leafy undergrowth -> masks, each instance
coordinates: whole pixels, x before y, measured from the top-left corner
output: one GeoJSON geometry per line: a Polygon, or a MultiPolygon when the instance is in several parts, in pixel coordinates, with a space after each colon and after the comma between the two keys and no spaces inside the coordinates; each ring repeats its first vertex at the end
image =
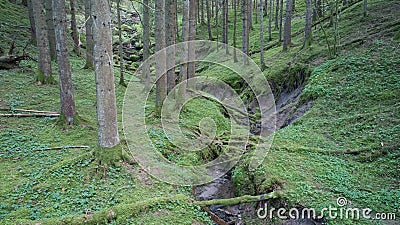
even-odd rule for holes
{"type": "MultiPolygon", "coordinates": [[[[370,47],[330,60],[315,68],[302,94],[302,101],[313,100],[313,106],[307,113],[293,124],[276,133],[273,145],[262,166],[253,173],[249,173],[244,163],[233,172],[234,181],[240,194],[255,192],[250,178],[254,180],[260,193],[276,188],[283,188],[287,194],[285,198],[292,207],[312,207],[319,211],[324,208],[337,207],[336,198],[345,197],[348,201],[348,207],[369,208],[374,212],[398,213],[400,194],[399,184],[400,152],[399,146],[400,140],[400,106],[398,100],[400,96],[400,70],[396,65],[400,64],[399,53],[399,43],[375,41],[370,47]]],[[[328,219],[329,224],[350,224],[359,223],[366,224],[373,223],[373,220],[328,219]]]]}
{"type": "MultiPolygon", "coordinates": [[[[399,185],[399,92],[399,43],[389,41],[398,27],[398,5],[395,0],[387,1],[369,1],[370,12],[367,18],[362,18],[360,3],[344,13],[340,20],[340,39],[343,44],[342,53],[335,59],[327,61],[329,57],[323,35],[320,31],[314,33],[314,45],[302,50],[302,35],[295,37],[289,52],[283,54],[280,47],[273,48],[266,52],[267,69],[263,72],[279,89],[297,82],[293,68],[309,68],[313,71],[301,99],[302,103],[313,100],[313,107],[300,119],[277,133],[271,150],[261,167],[253,173],[247,172],[246,157],[232,173],[237,194],[257,194],[280,188],[286,193],[283,200],[291,206],[323,208],[336,205],[336,197],[346,197],[351,207],[370,208],[375,212],[397,213],[400,198],[399,185]],[[371,41],[366,38],[364,48],[354,50],[361,42],[349,44],[357,36],[377,34],[371,41]],[[379,17],[379,23],[371,23],[379,17]],[[352,150],[353,154],[341,154],[352,150]]],[[[188,200],[193,198],[189,187],[178,187],[158,182],[150,177],[136,164],[131,165],[120,159],[108,165],[99,163],[96,157],[103,150],[97,148],[97,126],[95,114],[95,85],[93,71],[83,69],[84,63],[81,58],[71,57],[77,110],[80,118],[80,123],[71,128],[60,126],[55,118],[0,118],[0,224],[33,223],[39,221],[49,224],[63,223],[77,224],[85,222],[95,224],[211,224],[210,218],[188,200]],[[45,148],[71,145],[89,145],[87,149],[40,150],[45,148]]],[[[54,111],[59,111],[59,85],[38,85],[35,81],[36,65],[33,61],[22,62],[20,69],[0,72],[0,107],[9,106],[13,109],[19,108],[54,111]]],[[[193,135],[205,114],[216,118],[220,137],[229,125],[215,105],[203,100],[196,100],[187,105],[181,116],[181,124],[189,135],[193,135]]],[[[159,150],[173,161],[183,164],[195,164],[207,157],[196,155],[174,155],[173,148],[168,147],[161,128],[156,125],[149,132],[158,143],[159,150]]],[[[10,25],[14,21],[19,21],[24,27],[28,24],[26,8],[11,5],[7,0],[0,0],[0,19],[10,25]]],[[[209,66],[200,74],[218,77],[231,84],[237,91],[244,91],[243,82],[234,74],[209,66]]],[[[21,49],[25,45],[28,32],[18,30],[18,35],[11,31],[12,27],[2,26],[1,31],[17,40],[17,47],[21,49]]],[[[292,31],[302,29],[304,4],[299,2],[292,31]]],[[[251,36],[251,51],[257,51],[259,39],[259,24],[255,24],[251,36]]],[[[328,220],[329,224],[368,224],[374,221],[334,219],[328,220]]],[[[121,108],[125,87],[116,85],[119,120],[121,124],[121,108]]],[[[112,150],[118,157],[124,149],[122,145],[112,150]]],[[[324,23],[331,42],[333,28],[324,23]]],[[[12,42],[8,39],[1,46],[4,50],[12,42]]],[[[34,46],[29,46],[27,50],[34,56],[34,46]]],[[[258,63],[258,54],[254,53],[251,57],[258,63]]],[[[273,36],[275,41],[278,33],[274,29],[273,36]]],[[[199,35],[205,27],[199,26],[199,35]]],[[[158,124],[155,118],[150,124],[158,124]]],[[[239,19],[238,28],[242,25],[239,19]]]]}

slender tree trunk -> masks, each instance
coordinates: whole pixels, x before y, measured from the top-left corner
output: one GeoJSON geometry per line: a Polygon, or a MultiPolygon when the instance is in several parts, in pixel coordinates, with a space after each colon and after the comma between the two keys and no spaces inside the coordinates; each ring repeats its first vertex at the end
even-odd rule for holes
{"type": "Polygon", "coordinates": [[[205,20],[204,5],[204,0],[200,0],[201,6],[200,5],[201,9],[201,24],[204,25],[205,25],[205,20]]]}
{"type": "MultiPolygon", "coordinates": [[[[189,39],[189,0],[182,0],[182,41],[186,43],[189,39]]],[[[187,70],[188,66],[186,62],[188,61],[188,45],[184,43],[184,50],[182,53],[182,61],[185,62],[181,65],[180,74],[180,82],[185,81],[188,77],[187,70]]]]}
{"type": "Polygon", "coordinates": [[[224,29],[225,35],[224,33],[225,39],[225,44],[226,44],[225,48],[226,54],[229,54],[229,48],[228,44],[229,41],[228,30],[229,32],[228,27],[228,12],[229,14],[228,7],[228,0],[223,0],[224,2],[225,7],[224,8],[224,29]]]}
{"type": "Polygon", "coordinates": [[[175,36],[176,36],[175,32],[176,30],[174,25],[175,23],[174,18],[176,18],[175,12],[174,11],[174,7],[175,1],[173,0],[165,0],[165,23],[166,33],[165,31],[166,39],[167,55],[166,60],[167,72],[166,77],[167,75],[167,91],[170,92],[175,86],[176,77],[174,63],[175,65],[175,50],[173,45],[175,44],[175,36]],[[167,47],[170,46],[172,47],[167,47]]]}
{"type": "Polygon", "coordinates": [[[93,20],[91,16],[91,0],[85,0],[85,22],[86,42],[86,63],[84,68],[91,69],[95,68],[94,67],[93,48],[94,48],[93,39],[93,29],[92,24],[93,26],[93,20]]]}
{"type": "Polygon", "coordinates": [[[285,20],[284,31],[283,50],[286,51],[291,43],[291,23],[292,11],[292,7],[293,5],[292,0],[287,0],[286,7],[286,13],[285,20]]]}
{"type": "Polygon", "coordinates": [[[150,55],[150,25],[149,10],[148,5],[149,7],[149,1],[147,0],[143,0],[143,8],[142,6],[143,14],[142,20],[143,32],[143,63],[144,61],[142,68],[142,76],[145,82],[145,87],[146,89],[150,89],[150,70],[148,62],[146,61],[149,57],[150,55]]]}
{"type": "Polygon", "coordinates": [[[249,24],[248,20],[249,6],[249,0],[241,0],[242,2],[242,50],[245,54],[243,56],[243,61],[245,65],[249,64],[248,58],[247,56],[249,52],[249,24]]]}
{"type": "Polygon", "coordinates": [[[67,28],[66,9],[64,0],[53,0],[53,5],[52,5],[55,28],[56,47],[60,86],[60,91],[61,113],[65,117],[67,124],[72,125],[74,122],[74,118],[76,113],[75,108],[74,94],[72,82],[72,77],[68,49],[67,32],[67,28]]]}
{"type": "Polygon", "coordinates": [[[75,0],[70,0],[71,16],[71,26],[72,36],[74,44],[74,52],[78,54],[79,56],[80,42],[77,27],[76,21],[75,6],[75,0]]]}
{"type": "Polygon", "coordinates": [[[304,46],[306,47],[310,45],[311,45],[312,39],[312,18],[312,0],[306,0],[306,10],[305,23],[305,27],[304,32],[305,30],[305,35],[304,46]]]}
{"type": "MultiPolygon", "coordinates": [[[[265,69],[264,52],[264,31],[263,16],[264,12],[263,11],[263,7],[260,7],[260,56],[261,70],[263,70],[265,69]]],[[[268,0],[264,0],[266,1],[268,0]]]]}
{"type": "Polygon", "coordinates": [[[322,15],[322,5],[321,1],[323,0],[316,0],[316,9],[318,17],[321,17],[322,15]]]}
{"type": "Polygon", "coordinates": [[[270,0],[269,14],[268,17],[268,41],[271,41],[272,39],[272,25],[273,9],[273,0],[270,0]]]}
{"type": "MultiPolygon", "coordinates": [[[[217,43],[219,40],[219,26],[218,22],[219,14],[219,8],[220,8],[218,3],[219,1],[220,0],[215,0],[215,6],[216,4],[215,13],[215,26],[217,30],[217,34],[216,39],[217,43]]],[[[217,47],[218,49],[218,46],[217,47]]]]}
{"type": "Polygon", "coordinates": [[[126,86],[124,77],[124,73],[123,69],[124,65],[123,52],[122,34],[121,21],[120,4],[121,0],[117,0],[117,18],[118,34],[119,46],[118,50],[119,66],[120,77],[119,84],[125,86],[126,86]]]}
{"type": "Polygon", "coordinates": [[[236,1],[238,0],[233,0],[234,17],[233,39],[233,48],[234,46],[233,55],[234,61],[235,63],[238,62],[236,50],[237,43],[236,45],[237,38],[236,36],[237,30],[237,3],[236,1]]]}
{"type": "Polygon", "coordinates": [[[280,11],[279,15],[280,13],[279,18],[280,16],[279,21],[279,41],[282,41],[282,36],[283,28],[282,30],[283,26],[282,27],[283,23],[283,0],[277,0],[280,1],[280,11]]]}
{"type": "Polygon", "coordinates": [[[210,40],[214,39],[212,37],[211,22],[211,15],[210,11],[209,0],[206,0],[206,6],[207,20],[208,36],[209,40],[210,40]]]}
{"type": "Polygon", "coordinates": [[[294,12],[296,8],[295,7],[295,0],[292,0],[292,14],[294,12]]]}
{"type": "Polygon", "coordinates": [[[247,19],[249,29],[251,29],[252,31],[253,27],[253,17],[252,19],[253,11],[253,5],[251,0],[249,0],[247,4],[249,5],[247,5],[248,7],[248,21],[247,19]]]}
{"type": "Polygon", "coordinates": [[[365,18],[367,15],[367,0],[364,0],[363,3],[363,14],[365,18]]]}
{"type": "Polygon", "coordinates": [[[258,13],[257,0],[254,0],[253,3],[253,10],[255,13],[254,12],[255,16],[255,24],[259,23],[258,22],[258,13]]]}
{"type": "MultiPolygon", "coordinates": [[[[165,75],[166,63],[166,57],[164,54],[160,54],[158,58],[155,65],[156,69],[156,114],[161,116],[162,105],[167,93],[167,80],[165,75]]],[[[166,37],[165,30],[165,0],[154,0],[155,6],[155,48],[156,52],[161,50],[165,48],[165,35],[166,37]]]]}
{"type": "Polygon", "coordinates": [[[279,21],[278,23],[279,19],[280,0],[276,0],[276,4],[275,19],[275,30],[278,30],[279,28],[279,21]]]}
{"type": "MultiPolygon", "coordinates": [[[[197,7],[196,10],[197,10],[196,17],[197,23],[201,24],[199,23],[201,23],[200,12],[200,7],[197,7]]],[[[200,1],[202,0],[196,0],[196,5],[199,6],[200,6],[200,1]]]]}
{"type": "MultiPolygon", "coordinates": [[[[194,0],[189,0],[189,41],[194,41],[196,36],[196,19],[195,21],[196,15],[196,1],[194,0]]],[[[188,75],[188,78],[192,78],[195,77],[195,61],[194,63],[195,57],[195,47],[194,43],[189,43],[188,49],[189,51],[188,75]]]]}
{"type": "Polygon", "coordinates": [[[52,73],[50,53],[49,46],[48,35],[48,31],[46,27],[46,23],[45,10],[41,0],[32,0],[32,5],[34,14],[36,30],[36,36],[38,52],[39,66],[39,73],[36,80],[44,84],[45,83],[52,83],[52,73]]]}
{"type": "Polygon", "coordinates": [[[28,0],[27,2],[28,6],[28,10],[30,23],[30,27],[31,41],[32,43],[36,44],[37,40],[36,39],[36,34],[35,21],[33,9],[32,4],[32,0],[28,0]]]}
{"type": "Polygon", "coordinates": [[[48,32],[48,36],[50,52],[50,56],[51,60],[56,60],[56,54],[55,47],[56,49],[55,37],[55,33],[53,19],[52,4],[52,0],[45,0],[44,5],[45,3],[46,17],[46,24],[48,32]]]}
{"type": "Polygon", "coordinates": [[[118,145],[119,141],[115,89],[114,79],[113,60],[111,23],[111,12],[110,5],[108,0],[91,0],[92,9],[93,27],[94,53],[96,89],[98,132],[98,142],[100,147],[107,147],[109,148],[118,145]]]}

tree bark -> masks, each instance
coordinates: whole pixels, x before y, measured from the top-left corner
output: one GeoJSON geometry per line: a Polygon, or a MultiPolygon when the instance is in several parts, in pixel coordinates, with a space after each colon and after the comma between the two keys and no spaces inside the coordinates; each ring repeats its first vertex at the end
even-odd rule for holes
{"type": "Polygon", "coordinates": [[[292,0],[287,0],[286,7],[286,12],[284,30],[284,35],[283,46],[283,50],[286,51],[291,43],[291,23],[292,11],[292,7],[293,5],[292,0]]]}
{"type": "Polygon", "coordinates": [[[167,91],[170,92],[175,86],[176,77],[174,63],[175,65],[175,51],[174,47],[176,34],[175,35],[176,30],[175,25],[176,12],[175,9],[176,1],[174,0],[165,0],[165,23],[166,33],[165,31],[166,39],[166,43],[167,51],[166,53],[168,57],[166,57],[167,75],[166,73],[167,79],[167,91]]]}
{"type": "Polygon", "coordinates": [[[98,122],[98,142],[100,147],[107,147],[109,148],[118,145],[119,141],[116,101],[114,80],[113,61],[111,22],[111,10],[108,0],[91,0],[92,7],[93,29],[95,71],[96,83],[97,116],[98,122]]]}
{"type": "Polygon", "coordinates": [[[47,83],[52,82],[52,78],[51,74],[52,74],[51,62],[48,37],[48,32],[46,27],[45,12],[42,0],[32,0],[32,5],[35,18],[36,34],[37,45],[38,49],[39,67],[39,73],[37,77],[37,80],[42,83],[47,83]]]}
{"type": "Polygon", "coordinates": [[[58,68],[59,73],[60,91],[61,113],[65,117],[67,124],[72,125],[74,122],[74,118],[76,113],[75,108],[74,94],[72,82],[72,78],[70,62],[68,51],[67,30],[66,8],[64,0],[54,0],[52,5],[55,30],[56,47],[58,68]]]}
{"type": "Polygon", "coordinates": [[[29,16],[30,26],[31,42],[35,44],[36,44],[37,40],[36,39],[36,33],[35,22],[33,8],[32,4],[32,0],[29,0],[27,1],[28,9],[29,16]]]}
{"type": "Polygon", "coordinates": [[[273,12],[273,0],[270,0],[269,14],[268,17],[268,41],[271,41],[272,39],[272,20],[273,14],[272,16],[273,12]]]}
{"type": "Polygon", "coordinates": [[[117,0],[117,17],[118,35],[119,44],[118,49],[118,56],[120,77],[119,84],[125,86],[126,86],[124,76],[124,69],[123,71],[124,64],[123,51],[122,34],[121,21],[120,4],[121,0],[117,0]]]}
{"type": "Polygon", "coordinates": [[[74,52],[78,54],[79,55],[80,46],[80,42],[78,33],[76,21],[75,6],[75,0],[70,0],[71,18],[71,26],[72,36],[74,44],[74,52]]]}
{"type": "Polygon", "coordinates": [[[91,4],[91,0],[85,0],[85,22],[86,42],[86,63],[84,68],[93,69],[94,67],[93,48],[94,48],[93,39],[93,19],[91,16],[91,8],[92,8],[91,4]]]}
{"type": "Polygon", "coordinates": [[[243,56],[243,61],[245,65],[249,64],[248,58],[247,56],[249,52],[249,28],[248,15],[249,11],[248,1],[250,0],[241,0],[242,2],[242,50],[245,54],[243,56]]]}
{"type": "Polygon", "coordinates": [[[236,35],[237,31],[237,0],[233,0],[234,17],[233,39],[233,48],[234,46],[233,55],[234,61],[235,63],[238,62],[236,50],[236,43],[237,39],[236,35]]]}
{"type": "Polygon", "coordinates": [[[310,45],[311,45],[312,39],[312,33],[311,35],[312,29],[312,0],[306,0],[306,8],[305,25],[305,30],[304,28],[305,33],[304,46],[306,47],[310,45]]]}
{"type": "Polygon", "coordinates": [[[214,39],[212,37],[211,22],[211,15],[209,3],[210,0],[206,0],[206,6],[207,22],[208,36],[209,40],[210,40],[214,39]]]}
{"type": "MultiPolygon", "coordinates": [[[[263,7],[260,7],[260,56],[261,70],[264,70],[265,66],[264,57],[264,31],[263,16],[264,12],[263,11],[263,7]]],[[[261,2],[264,1],[262,0],[261,0],[261,2]]],[[[266,1],[268,0],[264,0],[266,1]]],[[[264,4],[260,4],[262,5],[264,4]]]]}
{"type": "Polygon", "coordinates": [[[279,14],[280,4],[280,0],[276,0],[276,4],[275,19],[275,29],[278,30],[279,28],[279,21],[278,23],[279,19],[279,14]]]}
{"type": "Polygon", "coordinates": [[[364,0],[363,3],[363,14],[365,18],[367,15],[367,0],[364,0]]]}
{"type": "MultiPolygon", "coordinates": [[[[156,71],[156,114],[161,116],[162,105],[167,93],[166,89],[167,87],[167,82],[165,74],[166,64],[166,54],[159,54],[159,56],[156,60],[156,65],[155,63],[156,71]]],[[[161,50],[165,48],[165,7],[165,0],[154,0],[155,6],[155,48],[156,52],[161,50]]]]}
{"type": "Polygon", "coordinates": [[[280,1],[280,10],[279,15],[280,13],[279,18],[280,16],[279,21],[279,41],[282,41],[282,36],[283,28],[282,30],[283,26],[282,27],[283,23],[283,0],[277,0],[280,1]]]}
{"type": "Polygon", "coordinates": [[[201,9],[201,24],[204,25],[205,25],[205,20],[204,5],[204,0],[200,0],[201,6],[200,5],[201,9]]]}
{"type": "MultiPolygon", "coordinates": [[[[196,35],[196,1],[194,0],[189,0],[189,41],[195,41],[196,35]]],[[[189,58],[188,69],[188,78],[192,78],[195,77],[195,61],[194,63],[195,57],[195,46],[193,42],[189,42],[188,49],[189,58]]]]}
{"type": "Polygon", "coordinates": [[[144,61],[142,68],[142,76],[145,82],[145,88],[148,89],[150,88],[150,71],[149,64],[145,61],[149,58],[150,54],[150,27],[149,10],[148,6],[149,2],[148,0],[143,0],[143,8],[142,6],[143,12],[142,22],[143,30],[143,63],[144,61]]]}
{"type": "Polygon", "coordinates": [[[45,0],[45,4],[46,16],[46,24],[48,32],[48,36],[50,52],[50,56],[51,60],[56,60],[56,49],[55,51],[56,45],[55,35],[54,24],[53,19],[52,0],[45,0]]]}

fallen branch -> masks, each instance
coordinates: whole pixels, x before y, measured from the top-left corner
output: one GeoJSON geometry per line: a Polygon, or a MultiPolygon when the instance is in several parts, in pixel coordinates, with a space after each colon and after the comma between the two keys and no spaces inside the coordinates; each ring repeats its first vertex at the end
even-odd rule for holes
{"type": "Polygon", "coordinates": [[[16,55],[6,55],[4,56],[0,56],[0,69],[5,69],[7,70],[17,68],[19,65],[20,61],[30,59],[28,60],[32,60],[32,58],[27,55],[18,56],[16,55]]]}
{"type": "Polygon", "coordinates": [[[12,114],[0,114],[0,117],[58,117],[61,115],[58,113],[30,113],[32,114],[24,113],[19,113],[15,114],[11,113],[12,114]]]}
{"type": "Polygon", "coordinates": [[[70,149],[79,149],[90,148],[90,146],[61,146],[59,147],[53,147],[38,149],[32,150],[35,151],[44,151],[55,150],[70,149]]]}
{"type": "Polygon", "coordinates": [[[4,108],[0,108],[0,111],[12,111],[25,112],[38,113],[53,114],[58,114],[57,112],[47,111],[34,110],[20,109],[13,109],[10,107],[2,107],[4,108]]]}
{"type": "Polygon", "coordinates": [[[245,203],[261,201],[269,199],[273,199],[277,198],[281,196],[281,192],[275,191],[270,193],[261,195],[255,196],[246,195],[238,197],[226,199],[215,199],[203,201],[194,201],[193,203],[200,206],[219,205],[225,205],[225,206],[229,205],[233,205],[245,203]]]}

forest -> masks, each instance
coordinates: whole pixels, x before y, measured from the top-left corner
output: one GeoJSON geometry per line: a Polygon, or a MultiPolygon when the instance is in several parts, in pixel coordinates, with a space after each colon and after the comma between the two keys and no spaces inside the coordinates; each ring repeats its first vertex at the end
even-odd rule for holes
{"type": "Polygon", "coordinates": [[[164,224],[213,225],[278,224],[285,225],[361,224],[392,225],[400,223],[400,0],[0,0],[0,224],[42,225],[69,224],[164,224]]]}

